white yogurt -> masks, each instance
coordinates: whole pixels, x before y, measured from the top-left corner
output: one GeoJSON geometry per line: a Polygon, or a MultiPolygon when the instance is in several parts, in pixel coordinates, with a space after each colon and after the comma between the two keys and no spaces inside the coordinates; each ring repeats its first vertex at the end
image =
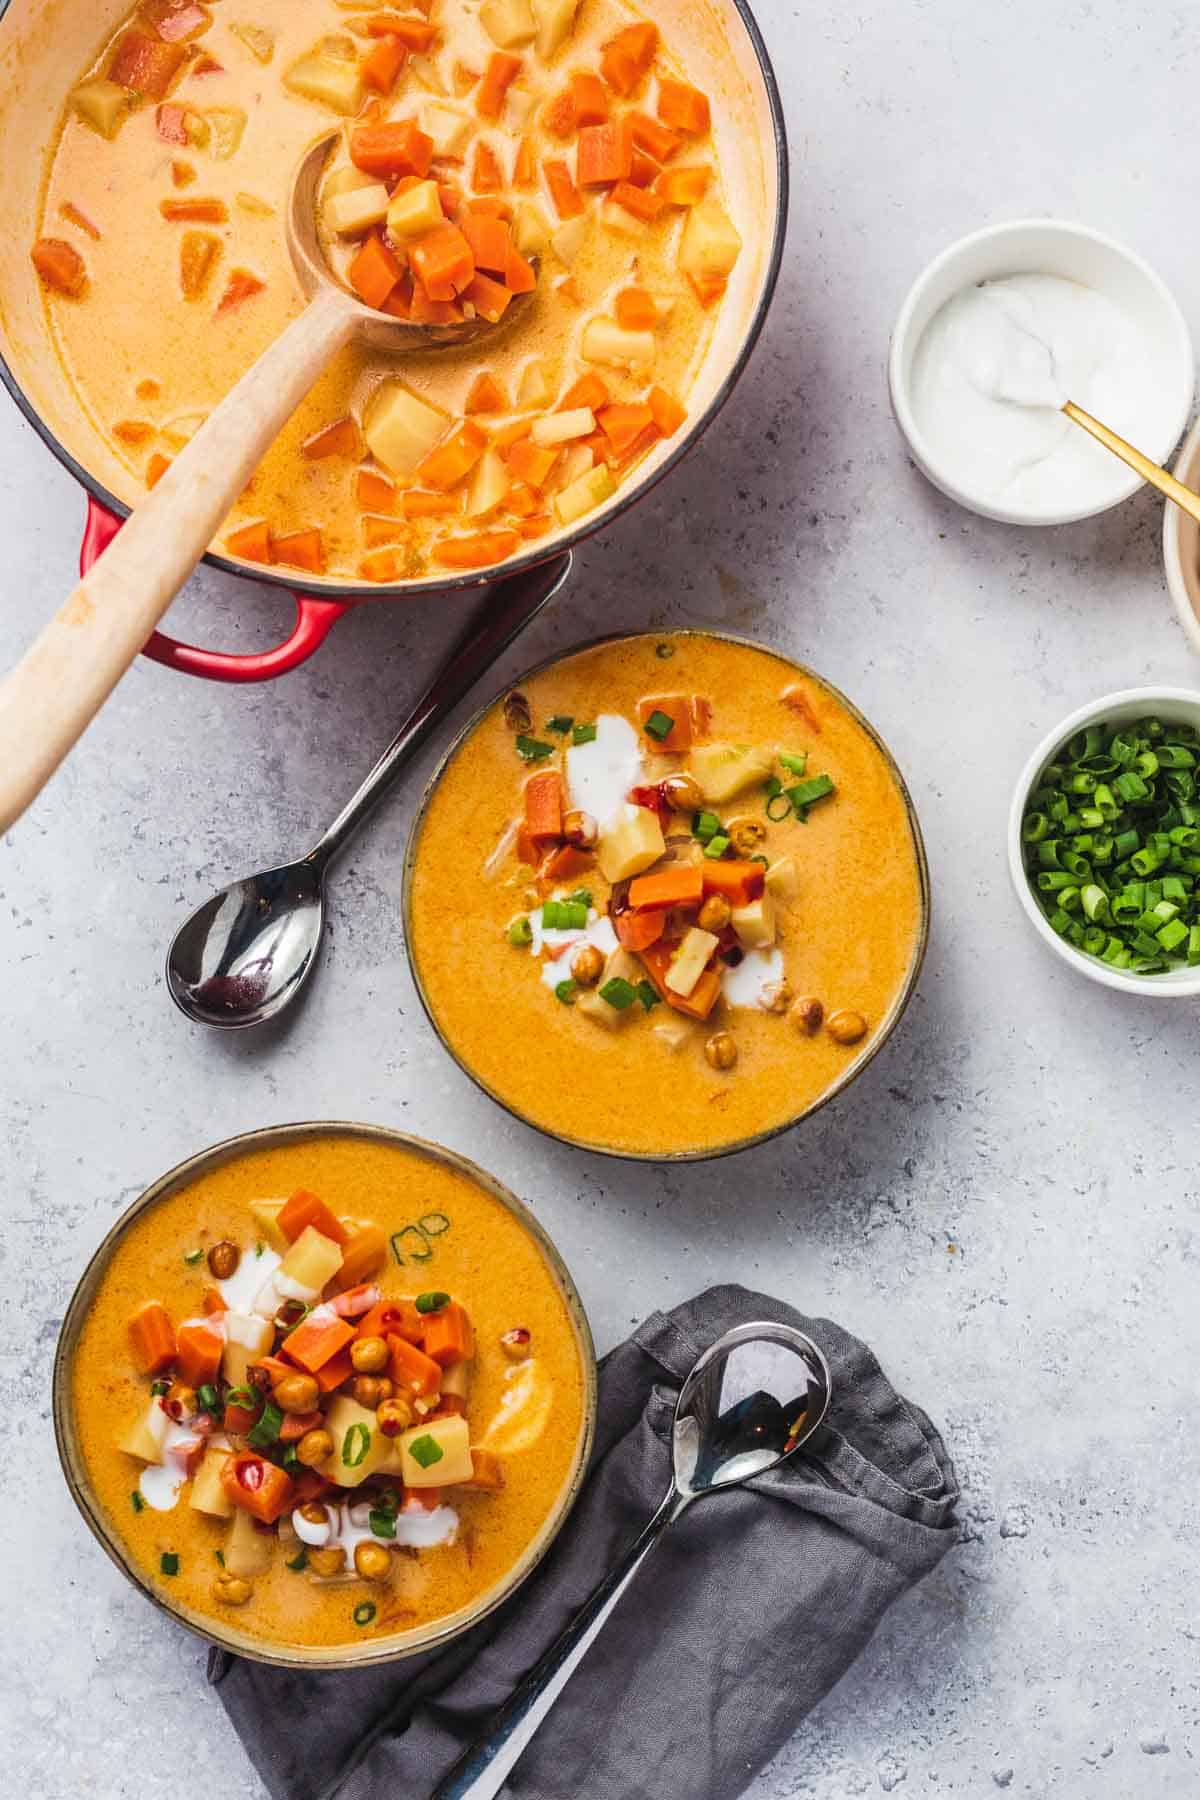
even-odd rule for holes
{"type": "Polygon", "coordinates": [[[784,979],[784,957],[779,947],[768,950],[747,950],[737,967],[726,967],[722,974],[722,992],[726,1002],[732,1006],[751,1007],[758,1005],[764,987],[784,979]]]}
{"type": "Polygon", "coordinates": [[[458,1515],[453,1508],[442,1504],[430,1510],[415,1505],[404,1505],[395,1517],[395,1534],[392,1539],[376,1535],[370,1527],[371,1501],[347,1504],[324,1504],[324,1522],[309,1521],[298,1508],[292,1513],[291,1522],[301,1543],[313,1547],[337,1546],[345,1549],[347,1566],[352,1565],[355,1548],[362,1542],[393,1544],[403,1547],[426,1548],[455,1542],[458,1528],[458,1515]]]}
{"type": "Polygon", "coordinates": [[[533,938],[530,948],[531,954],[540,957],[543,946],[555,949],[563,947],[561,955],[546,958],[541,964],[541,980],[552,990],[570,976],[570,965],[575,949],[583,945],[594,945],[606,959],[618,946],[618,938],[608,915],[600,916],[594,908],[589,911],[587,928],[575,930],[542,930],[540,909],[529,916],[533,938]]]}
{"type": "Polygon", "coordinates": [[[155,1511],[173,1511],[186,1476],[186,1458],[204,1439],[193,1425],[176,1423],[159,1407],[152,1408],[148,1418],[150,1428],[161,1448],[162,1462],[144,1466],[138,1481],[138,1489],[145,1503],[155,1511]]]}
{"type": "Polygon", "coordinates": [[[596,738],[587,744],[570,746],[565,753],[566,777],[571,807],[589,813],[602,829],[611,822],[625,803],[630,790],[644,781],[639,734],[629,721],[618,715],[600,714],[596,721],[596,738]]]}
{"type": "Polygon", "coordinates": [[[256,1255],[253,1246],[243,1252],[233,1275],[215,1283],[229,1310],[244,1316],[252,1311],[255,1298],[268,1279],[280,1265],[282,1258],[273,1250],[264,1244],[261,1254],[256,1255]]]}
{"type": "Polygon", "coordinates": [[[944,464],[961,488],[1009,507],[1061,512],[1098,503],[1128,480],[1123,467],[1059,410],[1068,397],[1136,443],[1161,435],[1149,347],[1136,324],[1106,295],[1060,276],[1020,274],[966,288],[949,300],[934,317],[917,345],[910,384],[915,421],[932,457],[944,464]]]}

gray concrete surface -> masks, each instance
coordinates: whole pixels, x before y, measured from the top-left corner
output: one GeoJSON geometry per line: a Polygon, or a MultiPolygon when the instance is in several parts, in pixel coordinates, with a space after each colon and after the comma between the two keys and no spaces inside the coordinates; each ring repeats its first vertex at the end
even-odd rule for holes
{"type": "MultiPolygon", "coordinates": [[[[736,1160],[682,1172],[620,1165],[553,1147],[500,1115],[440,1053],[413,998],[397,914],[402,848],[426,761],[340,869],[324,969],[308,1004],[285,1028],[229,1043],[185,1026],[163,994],[161,952],[182,912],[217,883],[304,843],[388,736],[448,634],[449,619],[397,606],[364,607],[307,670],[269,690],[220,690],[139,665],[43,801],[3,846],[1,1348],[5,1415],[0,1490],[7,1596],[0,1650],[7,1730],[0,1787],[36,1800],[184,1792],[256,1800],[261,1789],[202,1679],[203,1648],[127,1589],[77,1521],[54,1459],[47,1390],[57,1323],[88,1251],[146,1181],[201,1144],[271,1120],[342,1115],[414,1128],[477,1155],[533,1202],[578,1274],[602,1347],[645,1312],[719,1278],[743,1278],[835,1316],[873,1342],[893,1377],[942,1422],[965,1482],[964,1544],[892,1615],[861,1662],[750,1792],[758,1800],[994,1794],[1180,1800],[1200,1792],[1195,1375],[1200,1349],[1194,1119],[1196,1011],[1124,999],[1077,980],[1034,942],[1009,893],[1001,846],[1010,785],[1032,742],[1073,706],[1117,686],[1200,675],[1168,608],[1158,559],[1159,507],[1144,496],[1097,523],[1039,534],[985,524],[945,504],[909,467],[888,416],[882,365],[892,315],[911,276],[948,239],[983,222],[1040,210],[1081,218],[1132,243],[1160,268],[1200,328],[1190,137],[1200,70],[1200,39],[1185,7],[1015,0],[991,10],[945,0],[762,6],[790,111],[796,188],[786,267],[766,338],[721,427],[649,504],[584,551],[575,585],[506,664],[508,674],[605,624],[710,623],[749,632],[814,662],[878,721],[908,772],[927,833],[937,903],[930,959],[905,1027],[857,1086],[803,1130],[736,1160]]],[[[0,500],[5,566],[0,652],[9,661],[70,583],[82,511],[79,493],[11,408],[0,408],[0,500]]],[[[237,647],[270,641],[285,613],[272,597],[205,572],[176,606],[172,623],[199,639],[237,647]]]]}

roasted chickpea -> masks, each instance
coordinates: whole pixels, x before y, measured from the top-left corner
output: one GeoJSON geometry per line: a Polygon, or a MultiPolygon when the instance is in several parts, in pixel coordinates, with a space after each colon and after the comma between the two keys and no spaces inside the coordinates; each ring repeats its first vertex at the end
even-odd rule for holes
{"type": "Polygon", "coordinates": [[[603,970],[605,959],[602,952],[594,945],[583,945],[575,954],[570,965],[571,975],[580,986],[591,987],[597,983],[603,970]]]}
{"type": "Polygon", "coordinates": [[[210,1248],[207,1254],[208,1268],[215,1279],[222,1280],[230,1278],[236,1271],[240,1262],[241,1252],[238,1246],[229,1240],[223,1240],[210,1248]]]}
{"type": "Polygon", "coordinates": [[[518,733],[528,732],[532,724],[532,716],[528,700],[524,694],[519,691],[513,691],[506,698],[503,705],[504,718],[510,729],[518,733]]]}
{"type": "Polygon", "coordinates": [[[351,1395],[359,1405],[372,1410],[376,1409],[384,1400],[390,1399],[394,1391],[394,1385],[389,1378],[371,1375],[357,1376],[351,1386],[351,1395]]]}
{"type": "Polygon", "coordinates": [[[796,999],[790,1007],[789,1016],[796,1028],[806,1035],[814,1035],[819,1029],[824,1019],[824,1008],[822,1002],[814,996],[803,996],[796,999]]]}
{"type": "Polygon", "coordinates": [[[193,1417],[199,1409],[198,1397],[195,1389],[189,1385],[174,1380],[162,1400],[163,1409],[171,1419],[178,1423],[193,1417]]]}
{"type": "Polygon", "coordinates": [[[330,1432],[322,1428],[313,1428],[305,1433],[297,1443],[297,1457],[307,1467],[317,1467],[332,1455],[334,1447],[333,1439],[330,1432]]]}
{"type": "Polygon", "coordinates": [[[575,809],[565,812],[562,821],[562,835],[565,842],[572,847],[583,850],[589,850],[595,846],[598,840],[598,825],[594,817],[585,811],[575,809]]]}
{"type": "Polygon", "coordinates": [[[345,1550],[339,1546],[308,1548],[307,1557],[307,1566],[312,1573],[324,1577],[334,1576],[342,1572],[345,1564],[345,1550]]]}
{"type": "Polygon", "coordinates": [[[502,1351],[509,1360],[518,1361],[527,1359],[531,1352],[531,1334],[527,1327],[515,1327],[503,1334],[500,1340],[502,1351]]]}
{"type": "Polygon", "coordinates": [[[701,929],[718,934],[730,924],[732,911],[729,901],[723,895],[713,894],[705,898],[698,915],[697,922],[701,929]]]}
{"type": "Polygon", "coordinates": [[[377,1582],[386,1580],[390,1572],[391,1564],[389,1552],[382,1545],[364,1541],[357,1545],[354,1552],[354,1563],[356,1572],[362,1579],[377,1582]]]}
{"type": "Polygon", "coordinates": [[[314,1410],[318,1404],[320,1391],[315,1377],[300,1373],[282,1378],[273,1389],[273,1399],[282,1410],[289,1413],[305,1413],[314,1410]]]}
{"type": "Polygon", "coordinates": [[[351,1345],[350,1352],[352,1364],[356,1373],[371,1374],[380,1372],[387,1366],[389,1359],[388,1345],[383,1337],[371,1336],[358,1339],[351,1345]]]}
{"type": "Polygon", "coordinates": [[[753,817],[743,815],[729,821],[726,827],[726,831],[737,854],[742,857],[752,856],[759,850],[766,837],[766,825],[760,820],[753,817]]]}
{"type": "Polygon", "coordinates": [[[413,1420],[413,1408],[405,1396],[396,1396],[382,1400],[377,1410],[377,1423],[381,1434],[390,1437],[397,1436],[411,1425],[413,1420]]]}
{"type": "Polygon", "coordinates": [[[682,772],[667,776],[660,785],[662,794],[672,809],[683,812],[702,810],[704,801],[700,786],[692,775],[682,772]]]}
{"type": "Polygon", "coordinates": [[[243,1605],[250,1599],[252,1592],[251,1584],[243,1579],[223,1573],[214,1581],[213,1592],[214,1599],[222,1604],[233,1606],[243,1605]]]}
{"type": "Polygon", "coordinates": [[[793,1003],[793,991],[786,979],[767,984],[761,989],[758,999],[759,1006],[767,1012],[777,1014],[786,1013],[793,1003]]]}
{"type": "Polygon", "coordinates": [[[858,1042],[865,1036],[868,1028],[867,1021],[862,1014],[854,1010],[842,1009],[830,1015],[825,1026],[830,1036],[838,1043],[848,1045],[858,1042]]]}
{"type": "Polygon", "coordinates": [[[718,1070],[727,1070],[733,1067],[737,1060],[738,1052],[736,1043],[732,1035],[726,1031],[716,1032],[705,1041],[704,1053],[709,1065],[718,1070]]]}

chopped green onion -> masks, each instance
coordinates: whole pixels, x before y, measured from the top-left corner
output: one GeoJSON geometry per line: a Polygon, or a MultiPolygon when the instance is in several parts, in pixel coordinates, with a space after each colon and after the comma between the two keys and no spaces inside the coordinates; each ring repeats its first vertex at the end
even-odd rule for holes
{"type": "Polygon", "coordinates": [[[416,1297],[415,1303],[416,1309],[419,1313],[426,1314],[443,1310],[450,1302],[450,1295],[443,1291],[425,1291],[416,1297]]]}
{"type": "Polygon", "coordinates": [[[713,812],[701,811],[695,815],[693,822],[693,835],[702,842],[707,842],[721,831],[721,821],[713,812]]]}
{"type": "Polygon", "coordinates": [[[572,979],[565,979],[554,986],[555,997],[564,1005],[573,1006],[577,985],[572,979]]]}
{"type": "Polygon", "coordinates": [[[643,731],[657,741],[662,742],[673,730],[675,722],[673,717],[656,708],[643,723],[643,731]]]}
{"type": "Polygon", "coordinates": [[[370,1530],[377,1538],[394,1539],[396,1535],[396,1519],[394,1514],[380,1509],[372,1509],[367,1517],[370,1530]]]}
{"type": "Polygon", "coordinates": [[[715,860],[720,859],[730,847],[731,839],[727,836],[719,834],[710,838],[705,845],[704,853],[705,857],[715,860]]]}
{"type": "Polygon", "coordinates": [[[637,997],[637,990],[627,979],[618,976],[611,979],[600,987],[599,994],[601,999],[618,1011],[624,1011],[634,1003],[637,997]]]}
{"type": "Polygon", "coordinates": [[[283,1420],[282,1410],[272,1402],[267,1402],[258,1420],[247,1435],[247,1444],[256,1449],[265,1450],[278,1443],[283,1420]]]}
{"type": "Polygon", "coordinates": [[[674,656],[675,652],[675,648],[672,644],[665,642],[661,642],[656,645],[656,656],[662,660],[667,660],[674,656]]]}
{"type": "Polygon", "coordinates": [[[574,721],[573,716],[555,715],[546,721],[546,729],[560,735],[565,735],[573,729],[574,721]]]}
{"type": "Polygon", "coordinates": [[[261,1403],[262,1397],[258,1390],[248,1385],[242,1385],[228,1390],[225,1399],[226,1405],[241,1408],[248,1411],[256,1409],[261,1403]]]}
{"type": "Polygon", "coordinates": [[[805,776],[807,767],[808,753],[793,754],[781,751],[778,754],[778,760],[785,769],[799,777],[805,776]]]}
{"type": "Polygon", "coordinates": [[[140,1492],[136,1489],[131,1491],[130,1498],[132,1510],[136,1513],[142,1512],[145,1508],[146,1504],[140,1492]]]}
{"type": "Polygon", "coordinates": [[[164,1379],[158,1379],[153,1382],[150,1389],[151,1395],[155,1397],[160,1397],[165,1395],[169,1391],[170,1383],[164,1379]]]}
{"type": "Polygon", "coordinates": [[[349,1468],[358,1468],[365,1459],[370,1448],[372,1434],[366,1425],[360,1422],[354,1422],[347,1430],[343,1440],[341,1456],[342,1464],[349,1468]]]}
{"type": "Polygon", "coordinates": [[[786,793],[779,791],[769,798],[765,807],[766,816],[774,822],[779,822],[788,817],[792,810],[792,803],[786,793]]]}
{"type": "Polygon", "coordinates": [[[179,1555],[174,1552],[163,1552],[160,1558],[160,1571],[164,1576],[173,1577],[179,1574],[180,1560],[179,1555]]]}
{"type": "Polygon", "coordinates": [[[220,1549],[216,1549],[213,1554],[219,1565],[223,1568],[225,1567],[225,1559],[224,1552],[220,1549]]]}
{"type": "Polygon", "coordinates": [[[265,1246],[263,1240],[257,1240],[254,1249],[255,1258],[261,1258],[264,1252],[265,1246]]]}
{"type": "Polygon", "coordinates": [[[638,982],[636,992],[639,1000],[647,1013],[656,1005],[660,1003],[660,997],[651,983],[644,979],[638,982]]]}
{"type": "Polygon", "coordinates": [[[302,1572],[307,1566],[308,1559],[306,1547],[301,1549],[294,1558],[288,1559],[285,1566],[293,1572],[302,1572]]]}
{"type": "Polygon", "coordinates": [[[541,910],[542,930],[583,930],[587,927],[589,905],[581,900],[546,900],[541,910]]]}
{"type": "Polygon", "coordinates": [[[771,775],[764,784],[764,790],[768,800],[782,793],[783,789],[783,783],[777,776],[771,775]]]}
{"type": "Polygon", "coordinates": [[[567,904],[582,904],[585,908],[590,909],[593,903],[593,895],[590,890],[579,889],[567,896],[567,904]]]}
{"type": "Polygon", "coordinates": [[[184,1253],[183,1258],[184,1263],[189,1266],[193,1266],[199,1263],[203,1257],[204,1253],[202,1248],[195,1248],[184,1253]]]}
{"type": "Polygon", "coordinates": [[[203,1384],[197,1391],[197,1400],[202,1410],[214,1414],[218,1414],[224,1411],[217,1388],[211,1384],[203,1384]]]}
{"type": "Polygon", "coordinates": [[[597,734],[597,726],[593,723],[575,724],[572,731],[572,743],[577,746],[595,741],[597,734]]]}
{"type": "Polygon", "coordinates": [[[370,1601],[362,1601],[355,1606],[352,1616],[355,1626],[364,1627],[372,1622],[376,1615],[376,1605],[370,1601]]]}
{"type": "Polygon", "coordinates": [[[786,790],[787,795],[798,813],[815,802],[834,793],[836,787],[829,775],[823,774],[797,784],[786,790]]]}
{"type": "Polygon", "coordinates": [[[443,1459],[444,1451],[433,1435],[427,1433],[413,1441],[409,1446],[409,1453],[422,1469],[427,1469],[443,1459]]]}
{"type": "Polygon", "coordinates": [[[516,736],[515,746],[520,757],[527,762],[540,761],[553,754],[553,745],[524,734],[516,736]]]}
{"type": "Polygon", "coordinates": [[[510,922],[506,934],[508,943],[517,947],[528,946],[532,941],[533,933],[528,915],[519,915],[510,922]]]}

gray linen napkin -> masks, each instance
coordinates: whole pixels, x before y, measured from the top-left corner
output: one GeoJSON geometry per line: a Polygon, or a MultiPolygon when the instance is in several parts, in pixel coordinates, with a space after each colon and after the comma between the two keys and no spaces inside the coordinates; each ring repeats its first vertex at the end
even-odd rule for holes
{"type": "Polygon", "coordinates": [[[819,1343],[832,1369],[833,1401],[826,1423],[788,1466],[693,1507],[668,1533],[614,1613],[509,1780],[512,1800],[732,1800],[779,1748],[858,1655],[892,1601],[935,1566],[956,1538],[957,1479],[940,1437],[923,1412],[894,1392],[869,1349],[839,1327],[737,1286],[721,1286],[647,1322],[602,1361],[596,1442],[587,1485],[557,1542],[530,1579],[498,1613],[441,1651],[357,1672],[294,1672],[211,1652],[209,1675],[274,1800],[423,1800],[557,1634],[657,1506],[669,1482],[671,1422],[678,1388],[699,1353],[734,1324],[772,1318],[797,1326],[819,1343]]]}

